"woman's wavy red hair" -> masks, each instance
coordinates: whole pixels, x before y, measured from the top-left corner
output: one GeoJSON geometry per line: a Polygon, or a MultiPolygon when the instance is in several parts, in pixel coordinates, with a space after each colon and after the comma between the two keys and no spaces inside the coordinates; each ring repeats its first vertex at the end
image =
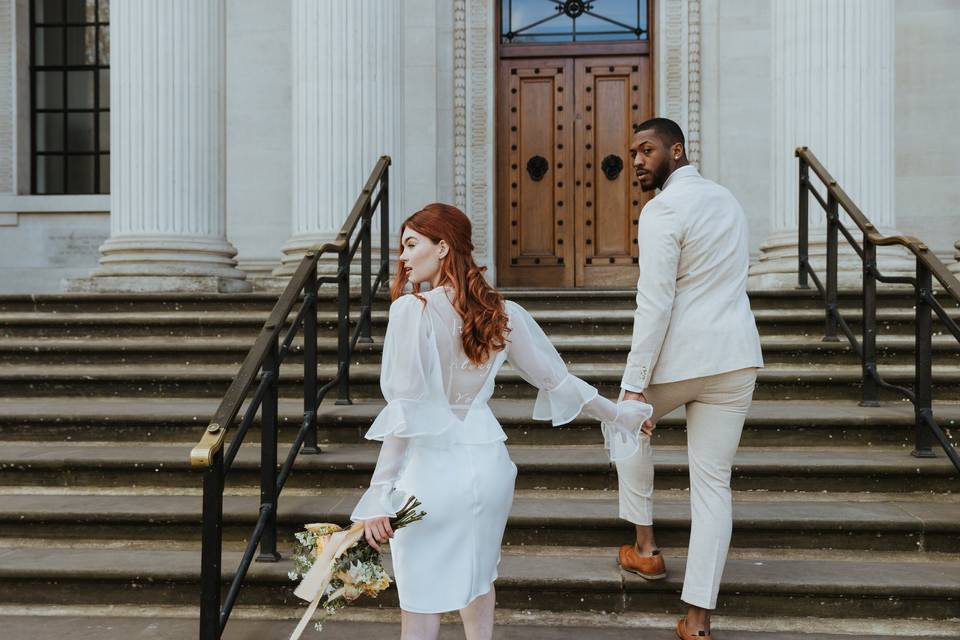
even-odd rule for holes
{"type": "MultiPolygon", "coordinates": [[[[454,291],[453,306],[462,318],[462,343],[465,354],[475,366],[484,364],[493,352],[500,351],[505,347],[508,328],[508,318],[504,307],[503,296],[487,283],[483,275],[487,268],[478,266],[473,259],[472,229],[470,221],[464,213],[454,206],[442,203],[432,203],[408,217],[401,226],[400,232],[401,238],[405,229],[410,228],[436,243],[443,239],[449,247],[447,255],[441,260],[439,286],[449,285],[454,291]]],[[[408,280],[405,270],[400,268],[391,288],[392,300],[404,294],[408,280]]]]}

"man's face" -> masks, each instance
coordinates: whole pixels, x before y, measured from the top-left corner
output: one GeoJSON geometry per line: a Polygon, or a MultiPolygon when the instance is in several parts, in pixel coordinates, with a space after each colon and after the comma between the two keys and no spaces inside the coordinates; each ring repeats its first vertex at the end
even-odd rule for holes
{"type": "Polygon", "coordinates": [[[670,151],[665,144],[656,134],[653,129],[636,132],[633,137],[630,149],[633,160],[633,166],[642,190],[646,192],[661,188],[670,174],[670,151]]]}

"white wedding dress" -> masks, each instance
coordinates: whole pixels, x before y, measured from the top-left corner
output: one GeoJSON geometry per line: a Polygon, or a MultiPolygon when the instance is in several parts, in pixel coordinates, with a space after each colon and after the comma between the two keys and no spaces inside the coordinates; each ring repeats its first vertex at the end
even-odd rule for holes
{"type": "Polygon", "coordinates": [[[423,520],[398,531],[390,544],[401,609],[417,613],[440,613],[462,609],[475,598],[488,592],[496,577],[502,538],[511,506],[517,469],[507,453],[505,434],[488,405],[497,372],[506,360],[529,382],[540,389],[532,417],[559,425],[572,421],[581,411],[601,420],[605,443],[614,461],[634,454],[640,445],[639,425],[652,414],[649,405],[634,401],[614,403],[598,395],[597,389],[571,374],[543,331],[523,308],[509,301],[505,303],[510,329],[505,350],[492,354],[486,364],[476,367],[464,354],[460,336],[462,322],[443,287],[419,295],[406,294],[392,303],[383,348],[381,387],[387,403],[365,437],[383,442],[371,483],[350,517],[355,521],[394,515],[408,496],[416,496],[427,515],[423,520]]]}

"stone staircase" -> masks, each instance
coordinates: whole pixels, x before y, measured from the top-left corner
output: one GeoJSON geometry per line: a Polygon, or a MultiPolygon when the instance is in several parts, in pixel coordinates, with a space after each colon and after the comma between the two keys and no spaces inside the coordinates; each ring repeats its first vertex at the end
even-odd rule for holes
{"type": "MultiPolygon", "coordinates": [[[[0,298],[0,617],[4,638],[180,638],[195,637],[199,587],[200,475],[187,458],[275,301],[275,294],[240,295],[8,296],[0,298]]],[[[850,636],[960,638],[960,477],[942,454],[933,460],[911,458],[912,405],[890,397],[878,408],[858,407],[860,367],[847,343],[822,343],[823,314],[809,293],[755,294],[752,299],[766,359],[734,469],[735,513],[732,547],[714,625],[716,638],[829,640],[850,636]]],[[[507,431],[512,456],[519,467],[516,500],[506,534],[498,588],[498,638],[672,638],[671,626],[683,609],[678,600],[689,526],[688,483],[682,410],[663,419],[656,433],[656,526],[668,563],[668,579],[652,584],[617,569],[615,547],[631,538],[630,526],[617,519],[615,470],[606,459],[596,425],[582,419],[558,429],[530,420],[534,390],[506,368],[499,377],[494,409],[507,431]]],[[[322,405],[320,456],[301,456],[280,500],[279,519],[284,552],[303,522],[346,520],[374,465],[378,448],[361,437],[379,410],[379,341],[361,346],[353,366],[354,406],[322,405]]],[[[574,372],[614,397],[629,345],[633,298],[629,292],[546,292],[508,291],[540,321],[574,372]]],[[[283,562],[254,564],[226,634],[228,638],[285,638],[300,610],[283,562]]],[[[259,450],[254,429],[226,480],[224,569],[234,569],[257,513],[259,450]]],[[[881,295],[880,370],[892,382],[912,379],[912,300],[895,292],[881,295]]],[[[395,597],[391,591],[380,600],[352,607],[331,620],[326,633],[335,638],[397,637],[395,597]]],[[[934,337],[934,395],[940,421],[960,422],[960,349],[951,337],[934,337]]],[[[301,418],[298,351],[281,372],[281,443],[289,443],[301,418]]],[[[320,310],[321,379],[332,374],[336,351],[333,302],[326,297],[320,310]]],[[[386,302],[374,312],[375,336],[384,333],[386,302]]],[[[858,316],[855,299],[843,297],[850,319],[858,316]]],[[[463,637],[453,623],[445,626],[444,638],[463,637]]]]}

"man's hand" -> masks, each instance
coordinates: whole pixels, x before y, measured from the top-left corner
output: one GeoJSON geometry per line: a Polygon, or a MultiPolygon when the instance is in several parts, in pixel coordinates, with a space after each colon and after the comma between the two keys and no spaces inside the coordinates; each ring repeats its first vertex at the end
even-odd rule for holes
{"type": "MultiPolygon", "coordinates": [[[[650,404],[647,400],[643,393],[639,393],[627,390],[624,391],[622,400],[635,400],[650,404]]],[[[642,425],[640,430],[649,437],[652,433],[655,427],[651,419],[647,419],[642,425]]]]}

